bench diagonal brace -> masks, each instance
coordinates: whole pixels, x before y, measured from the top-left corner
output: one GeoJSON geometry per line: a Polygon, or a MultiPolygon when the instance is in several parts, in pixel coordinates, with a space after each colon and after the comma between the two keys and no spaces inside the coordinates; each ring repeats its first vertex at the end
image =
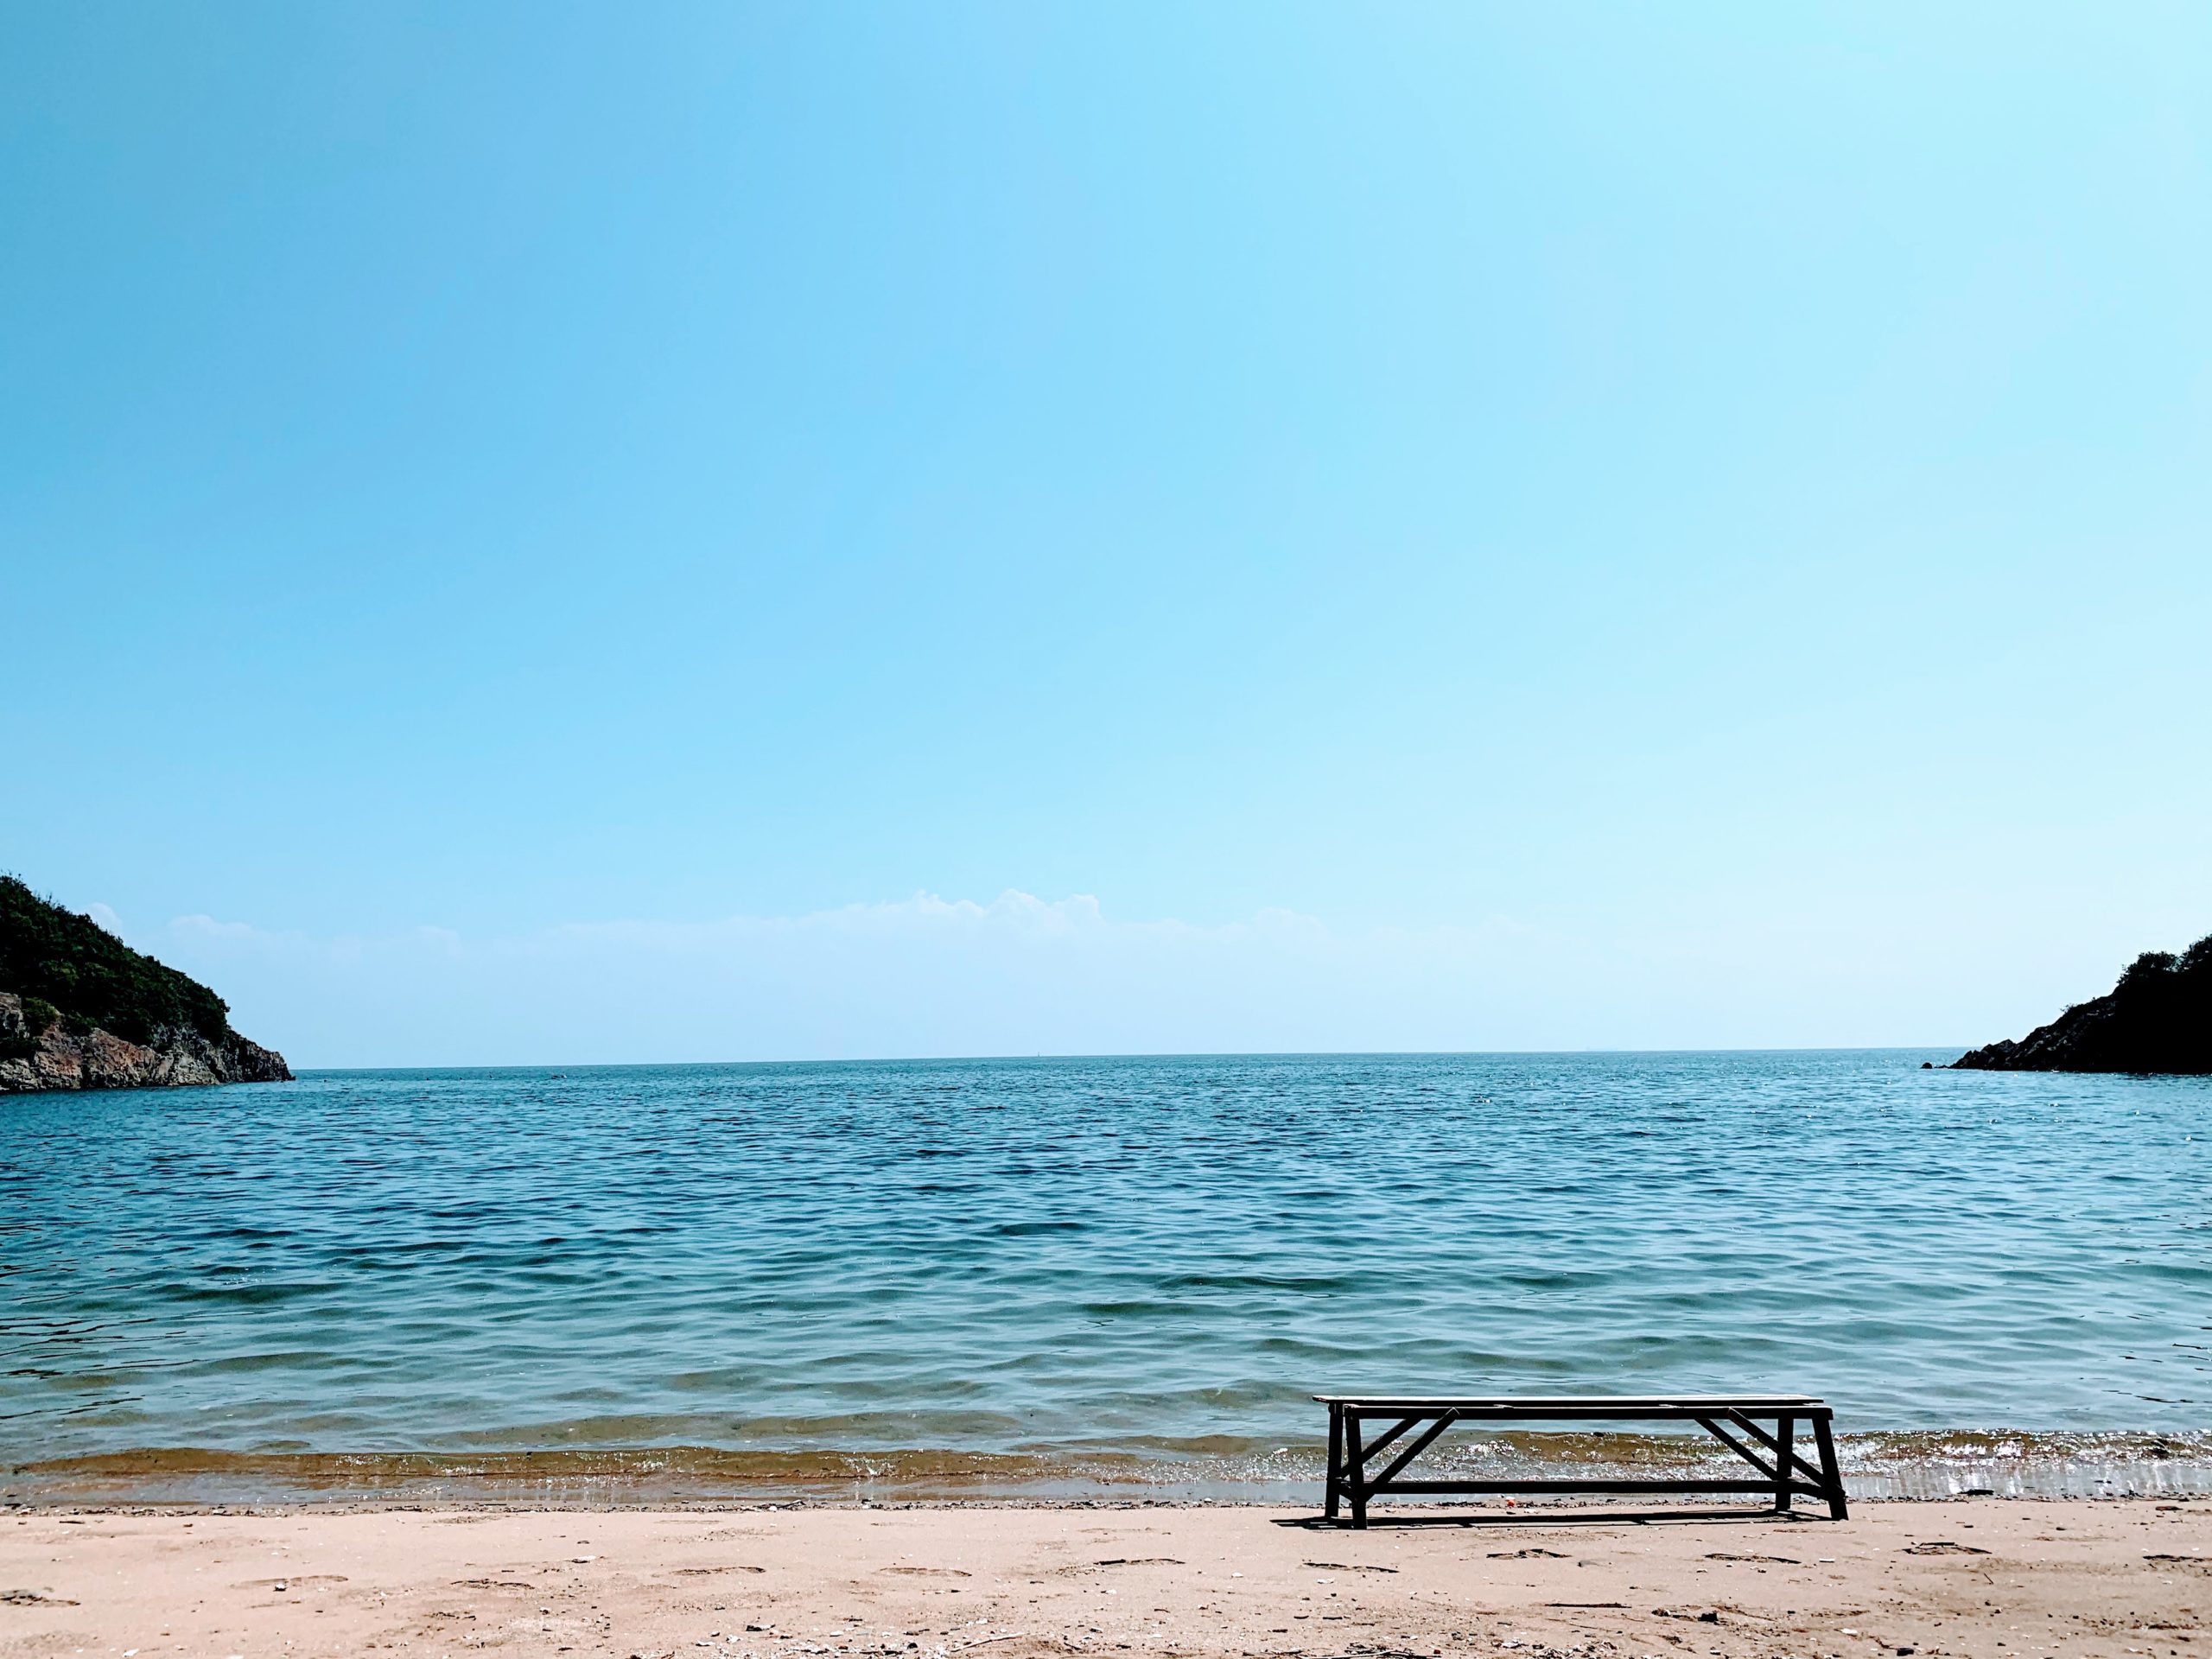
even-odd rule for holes
{"type": "Polygon", "coordinates": [[[1779,1485],[1783,1478],[1774,1468],[1761,1461],[1747,1445],[1738,1440],[1713,1418],[1700,1417],[1694,1421],[1752,1466],[1763,1478],[1779,1485]]]}
{"type": "Polygon", "coordinates": [[[1370,1486],[1377,1483],[1367,1479],[1364,1468],[1366,1463],[1414,1427],[1420,1419],[1414,1417],[1405,1417],[1376,1440],[1363,1446],[1351,1460],[1352,1468],[1359,1474],[1362,1484],[1370,1486]]]}
{"type": "Polygon", "coordinates": [[[1377,1491],[1388,1485],[1423,1451],[1458,1419],[1456,1412],[1446,1411],[1429,1427],[1412,1441],[1371,1484],[1377,1491]]]}
{"type": "MultiPolygon", "coordinates": [[[[1729,1419],[1757,1438],[1779,1459],[1785,1454],[1785,1448],[1780,1442],[1741,1412],[1731,1410],[1729,1419]]],[[[1796,1473],[1800,1473],[1825,1493],[1827,1478],[1821,1471],[1816,1469],[1792,1448],[1787,1448],[1788,1464],[1796,1473]]]]}

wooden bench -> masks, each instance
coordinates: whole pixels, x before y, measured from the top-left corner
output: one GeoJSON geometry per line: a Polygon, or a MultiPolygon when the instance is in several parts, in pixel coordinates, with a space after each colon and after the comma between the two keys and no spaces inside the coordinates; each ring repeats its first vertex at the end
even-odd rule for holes
{"type": "Polygon", "coordinates": [[[1801,1395],[1538,1396],[1422,1397],[1316,1395],[1330,1412],[1325,1516],[1336,1520],[1348,1503],[1352,1527],[1364,1528],[1370,1499],[1388,1493],[1758,1493],[1770,1495],[1776,1511],[1789,1513],[1794,1495],[1824,1500],[1834,1520],[1847,1518],[1846,1497],[1833,1441],[1830,1409],[1821,1399],[1801,1395]],[[1453,1423],[1535,1421],[1688,1421],[1697,1424],[1757,1471],[1757,1478],[1657,1477],[1611,1478],[1458,1479],[1406,1478],[1407,1467],[1453,1423]],[[1821,1464],[1817,1469],[1796,1451],[1798,1423],[1809,1424],[1821,1464]],[[1376,1472],[1369,1465],[1409,1434],[1413,1437],[1376,1472]],[[1381,1433],[1369,1439],[1370,1427],[1385,1425],[1381,1433]]]}

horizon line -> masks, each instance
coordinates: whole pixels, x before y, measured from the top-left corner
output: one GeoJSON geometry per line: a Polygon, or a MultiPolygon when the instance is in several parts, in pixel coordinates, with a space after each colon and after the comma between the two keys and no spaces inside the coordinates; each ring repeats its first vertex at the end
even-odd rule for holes
{"type": "Polygon", "coordinates": [[[382,1072],[518,1071],[526,1072],[876,1065],[1021,1064],[1042,1061],[1249,1059],[1515,1058],[1602,1057],[1669,1057],[1800,1054],[1927,1054],[1970,1051],[1971,1045],[1821,1046],[1667,1048],[1311,1050],[1149,1051],[923,1055],[893,1055],[715,1060],[455,1063],[425,1065],[314,1065],[296,1067],[297,1076],[382,1072]]]}

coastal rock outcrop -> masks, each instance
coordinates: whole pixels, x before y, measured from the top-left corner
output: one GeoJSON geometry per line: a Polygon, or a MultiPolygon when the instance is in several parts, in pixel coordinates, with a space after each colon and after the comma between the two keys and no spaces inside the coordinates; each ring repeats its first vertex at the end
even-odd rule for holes
{"type": "Polygon", "coordinates": [[[126,945],[92,920],[41,899],[15,876],[0,876],[0,1094],[42,1090],[207,1085],[234,1082],[289,1081],[292,1075],[281,1055],[249,1040],[230,1027],[225,1001],[205,986],[126,945]]]}
{"type": "Polygon", "coordinates": [[[58,1015],[34,1033],[21,996],[0,992],[0,1092],[206,1085],[238,1082],[289,1081],[293,1077],[282,1056],[231,1031],[214,1040],[190,1029],[156,1029],[147,1044],[133,1043],[93,1026],[74,1029],[58,1015]]]}
{"type": "Polygon", "coordinates": [[[2195,1074],[2212,1074],[2212,935],[2180,953],[2145,952],[2126,970],[2113,992],[2066,1009],[2058,1019],[2016,1040],[2003,1040],[1971,1051],[1953,1064],[1958,1069],[2195,1074]]]}

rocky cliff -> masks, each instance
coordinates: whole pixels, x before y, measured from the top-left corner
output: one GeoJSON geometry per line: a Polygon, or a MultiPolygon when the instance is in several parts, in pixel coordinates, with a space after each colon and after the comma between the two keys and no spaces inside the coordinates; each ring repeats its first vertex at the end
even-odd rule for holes
{"type": "Polygon", "coordinates": [[[232,1082],[290,1081],[292,1075],[282,1056],[231,1031],[213,1040],[191,1029],[158,1028],[146,1043],[133,1043],[96,1027],[82,1026],[74,1030],[58,1015],[35,1033],[21,996],[0,992],[0,1092],[215,1084],[232,1082]]]}
{"type": "Polygon", "coordinates": [[[1972,1051],[1953,1064],[1962,1069],[2212,1074],[2212,935],[2180,954],[2146,952],[2126,970],[2113,992],[2067,1009],[2058,1019],[2016,1040],[2004,1040],[1972,1051]]]}
{"type": "Polygon", "coordinates": [[[93,921],[41,898],[14,876],[0,876],[0,1092],[212,1084],[232,1082],[290,1080],[283,1056],[251,1042],[229,1027],[226,1004],[208,988],[127,946],[93,921]]]}

